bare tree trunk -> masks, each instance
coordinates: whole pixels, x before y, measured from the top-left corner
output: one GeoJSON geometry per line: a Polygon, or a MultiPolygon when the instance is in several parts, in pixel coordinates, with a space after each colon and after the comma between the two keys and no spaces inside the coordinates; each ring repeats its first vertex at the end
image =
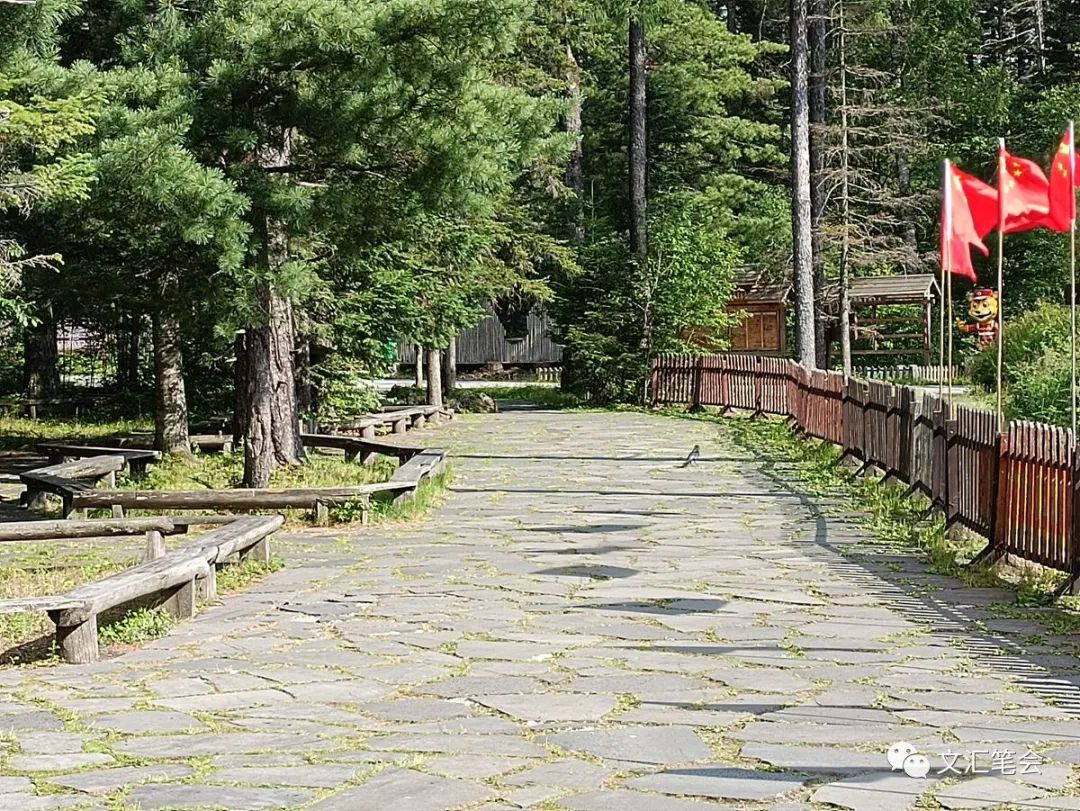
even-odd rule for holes
{"type": "Polygon", "coordinates": [[[632,253],[642,262],[646,259],[648,247],[647,224],[647,111],[646,40],[644,26],[643,11],[639,4],[632,8],[629,23],[629,111],[630,127],[629,172],[630,244],[632,253]]]}
{"type": "Polygon", "coordinates": [[[445,393],[449,394],[456,388],[457,378],[456,337],[449,342],[447,346],[442,352],[441,364],[442,370],[442,388],[445,393]]]}
{"type": "Polygon", "coordinates": [[[585,188],[583,147],[581,71],[571,46],[568,43],[566,52],[567,62],[566,82],[567,86],[567,109],[564,124],[565,131],[573,138],[573,146],[566,175],[567,184],[574,194],[572,222],[572,241],[577,245],[585,242],[584,213],[584,192],[585,188]]]}
{"type": "Polygon", "coordinates": [[[235,357],[233,375],[234,385],[233,409],[231,422],[233,442],[233,448],[241,448],[247,433],[247,393],[249,377],[248,368],[247,334],[245,330],[240,330],[235,333],[234,340],[234,353],[235,357]]]}
{"type": "Polygon", "coordinates": [[[852,375],[851,319],[849,287],[850,241],[851,220],[850,216],[849,165],[849,121],[847,97],[846,48],[846,36],[844,28],[844,6],[842,0],[838,3],[839,23],[839,37],[838,41],[840,85],[841,139],[841,223],[842,231],[839,276],[840,298],[840,319],[842,366],[845,375],[852,375]]]}
{"type": "MultiPolygon", "coordinates": [[[[271,280],[260,282],[256,287],[256,305],[262,322],[248,327],[245,341],[247,354],[245,459],[243,483],[247,487],[268,487],[273,472],[278,466],[297,464],[305,458],[299,431],[293,353],[296,346],[291,302],[282,296],[272,279],[289,258],[287,225],[272,216],[266,215],[261,218],[263,265],[271,273],[271,280]]],[[[291,161],[295,132],[286,129],[281,135],[280,143],[260,150],[259,165],[265,169],[287,167],[291,161]]]]}
{"type": "Polygon", "coordinates": [[[807,0],[790,0],[791,102],[792,223],[793,241],[793,261],[796,305],[797,353],[799,362],[808,368],[816,368],[816,357],[810,184],[808,93],[808,79],[807,0]]]}
{"type": "Polygon", "coordinates": [[[29,397],[45,397],[53,395],[60,386],[57,342],[58,334],[51,304],[47,304],[38,312],[39,322],[26,328],[24,334],[24,394],[29,397]]]}
{"type": "MultiPolygon", "coordinates": [[[[188,414],[183,369],[182,339],[179,321],[174,313],[159,311],[152,315],[152,330],[154,357],[155,410],[155,449],[166,454],[191,454],[188,429],[188,414]]],[[[166,291],[162,301],[169,301],[166,291]]]]}
{"type": "Polygon", "coordinates": [[[425,383],[424,365],[425,361],[424,355],[425,351],[422,345],[417,344],[416,347],[415,373],[414,378],[414,383],[416,387],[423,387],[425,383]]]}
{"type": "Polygon", "coordinates": [[[440,361],[441,352],[436,349],[427,348],[425,353],[427,364],[427,392],[426,401],[428,405],[442,407],[443,403],[440,361]]]}
{"type": "Polygon", "coordinates": [[[822,144],[827,117],[826,82],[826,41],[828,9],[825,0],[810,0],[809,41],[810,60],[809,71],[809,139],[811,214],[811,238],[815,311],[815,344],[817,365],[824,369],[828,364],[827,315],[825,304],[825,265],[823,249],[823,235],[825,196],[823,187],[824,173],[824,152],[822,144]]]}

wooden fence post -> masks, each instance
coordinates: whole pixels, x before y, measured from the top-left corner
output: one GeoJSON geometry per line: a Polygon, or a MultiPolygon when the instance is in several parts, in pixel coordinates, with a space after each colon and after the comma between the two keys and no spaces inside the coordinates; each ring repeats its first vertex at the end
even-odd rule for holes
{"type": "Polygon", "coordinates": [[[1002,557],[1007,548],[1006,541],[1007,523],[1004,512],[1009,508],[1007,501],[1009,483],[1007,476],[1003,476],[1003,470],[1009,451],[1008,435],[998,432],[997,437],[997,458],[992,470],[992,492],[994,493],[995,507],[991,515],[989,538],[987,544],[968,565],[973,566],[983,563],[992,564],[1002,557]],[[1007,492],[1002,492],[1003,486],[1007,492]]]}
{"type": "Polygon", "coordinates": [[[1076,594],[1080,583],[1080,456],[1077,452],[1076,438],[1070,429],[1069,433],[1070,485],[1070,519],[1067,538],[1069,546],[1068,555],[1070,562],[1070,569],[1068,579],[1058,593],[1076,594]]]}
{"type": "Polygon", "coordinates": [[[703,363],[700,355],[696,359],[693,370],[694,375],[693,378],[691,403],[690,410],[694,412],[702,410],[701,397],[701,389],[703,370],[703,363]]]}

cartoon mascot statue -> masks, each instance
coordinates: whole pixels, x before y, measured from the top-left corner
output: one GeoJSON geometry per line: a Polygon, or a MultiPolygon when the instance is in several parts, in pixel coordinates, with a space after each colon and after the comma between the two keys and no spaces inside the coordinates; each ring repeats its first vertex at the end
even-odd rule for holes
{"type": "Polygon", "coordinates": [[[967,334],[976,333],[979,347],[983,349],[996,343],[997,333],[998,300],[995,291],[985,288],[977,288],[969,293],[967,297],[969,304],[968,314],[973,323],[965,323],[962,319],[957,319],[957,325],[960,331],[967,334]]]}

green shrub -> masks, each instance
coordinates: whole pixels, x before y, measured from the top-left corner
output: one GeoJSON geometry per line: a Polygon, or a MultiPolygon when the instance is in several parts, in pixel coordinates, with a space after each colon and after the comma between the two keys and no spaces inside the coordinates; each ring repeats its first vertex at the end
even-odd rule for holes
{"type": "Polygon", "coordinates": [[[1015,381],[1008,386],[1008,416],[1012,419],[1023,419],[1062,425],[1070,423],[1070,389],[1071,369],[1069,349],[1051,348],[1032,360],[1016,364],[1014,368],[1015,381]]]}
{"type": "MultiPolygon", "coordinates": [[[[1068,307],[1043,303],[1013,319],[1009,318],[1007,312],[1004,330],[1004,365],[1003,374],[1007,385],[1016,382],[1029,373],[1029,365],[1048,352],[1061,351],[1068,352],[1070,328],[1068,307]]],[[[972,367],[972,381],[988,389],[994,389],[996,384],[996,347],[991,347],[976,354],[972,367]]]]}

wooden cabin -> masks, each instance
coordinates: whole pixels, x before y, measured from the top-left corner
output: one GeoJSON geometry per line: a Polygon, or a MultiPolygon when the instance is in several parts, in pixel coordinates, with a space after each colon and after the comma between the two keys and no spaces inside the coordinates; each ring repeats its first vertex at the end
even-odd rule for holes
{"type": "MultiPolygon", "coordinates": [[[[456,359],[458,367],[479,367],[496,363],[511,366],[553,366],[562,362],[562,347],[552,339],[552,323],[546,312],[538,307],[531,308],[525,317],[510,325],[510,331],[490,306],[487,314],[477,325],[462,332],[456,339],[456,359]]],[[[417,347],[409,342],[398,340],[396,348],[396,363],[406,365],[415,365],[417,347]]]]}
{"type": "Polygon", "coordinates": [[[741,271],[736,277],[732,298],[727,306],[728,312],[745,314],[740,323],[732,329],[729,335],[730,351],[775,355],[783,355],[787,353],[786,324],[787,307],[792,290],[792,282],[787,278],[778,279],[759,269],[741,271]]]}

